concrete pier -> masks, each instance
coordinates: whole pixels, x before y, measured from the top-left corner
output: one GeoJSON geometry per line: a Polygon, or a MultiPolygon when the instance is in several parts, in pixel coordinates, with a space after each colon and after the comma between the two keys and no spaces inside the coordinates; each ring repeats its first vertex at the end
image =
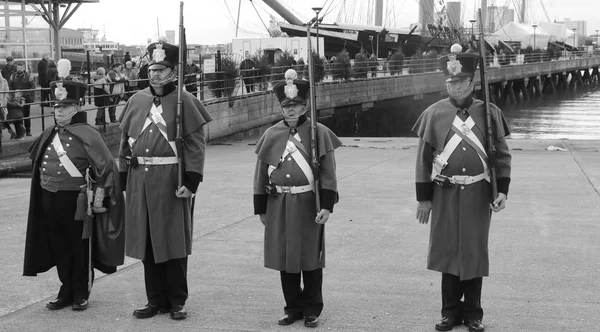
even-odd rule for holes
{"type": "MultiPolygon", "coordinates": [[[[193,253],[189,259],[189,319],[175,323],[166,314],[143,320],[134,318],[131,311],[146,303],[142,263],[131,259],[114,275],[97,275],[88,310],[78,313],[68,308],[58,311],[48,311],[44,304],[55,297],[59,283],[54,269],[35,278],[21,277],[30,180],[23,178],[0,178],[0,284],[0,331],[307,331],[300,321],[289,327],[278,327],[277,320],[284,312],[278,272],[263,268],[263,226],[252,211],[252,177],[255,159],[252,140],[215,144],[208,146],[205,180],[200,186],[196,203],[193,253]]],[[[538,140],[512,140],[508,141],[513,153],[513,174],[507,209],[493,216],[490,240],[490,278],[484,278],[482,301],[486,331],[594,331],[600,323],[600,266],[597,259],[600,248],[600,155],[598,141],[538,140]]],[[[429,228],[415,221],[414,169],[416,138],[343,138],[344,144],[336,153],[341,200],[327,225],[328,266],[325,270],[324,295],[325,306],[318,331],[432,331],[440,316],[440,274],[425,269],[429,228]]],[[[464,325],[454,331],[468,331],[464,325]]]]}

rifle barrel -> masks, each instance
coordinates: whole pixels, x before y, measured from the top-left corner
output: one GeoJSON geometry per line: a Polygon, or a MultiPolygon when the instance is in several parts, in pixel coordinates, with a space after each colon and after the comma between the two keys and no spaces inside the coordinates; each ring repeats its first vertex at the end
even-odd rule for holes
{"type": "Polygon", "coordinates": [[[487,150],[486,152],[488,156],[487,161],[488,167],[490,174],[490,179],[492,190],[492,199],[495,200],[498,196],[495,167],[495,148],[492,115],[489,100],[489,88],[486,70],[486,49],[484,29],[481,9],[478,10],[480,30],[480,44],[479,48],[480,54],[480,65],[481,87],[481,93],[484,104],[486,115],[486,126],[487,150]]]}
{"type": "Polygon", "coordinates": [[[179,33],[179,43],[178,66],[177,100],[176,121],[176,145],[178,152],[177,156],[178,164],[178,182],[177,187],[180,188],[183,183],[183,175],[184,173],[182,139],[183,132],[182,109],[182,100],[184,77],[184,52],[187,52],[186,48],[184,34],[185,33],[183,19],[183,9],[184,5],[183,1],[180,1],[179,33]]]}
{"type": "Polygon", "coordinates": [[[311,162],[314,176],[315,194],[316,206],[317,214],[320,210],[320,192],[319,169],[319,159],[317,148],[317,107],[316,103],[314,71],[314,60],[312,50],[310,23],[307,27],[307,34],[308,40],[307,42],[308,58],[309,80],[310,90],[309,96],[310,100],[310,115],[311,137],[311,162]]]}

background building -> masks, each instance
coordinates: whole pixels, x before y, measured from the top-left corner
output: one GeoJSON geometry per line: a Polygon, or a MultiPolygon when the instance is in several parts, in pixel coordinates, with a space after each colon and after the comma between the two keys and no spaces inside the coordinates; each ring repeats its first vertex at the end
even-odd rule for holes
{"type": "Polygon", "coordinates": [[[10,3],[4,1],[0,3],[0,65],[5,64],[5,60],[7,56],[11,56],[18,61],[24,61],[28,69],[33,73],[37,73],[37,64],[41,59],[44,54],[51,54],[52,49],[51,38],[51,30],[49,25],[39,14],[34,8],[24,3],[10,3]]]}
{"type": "Polygon", "coordinates": [[[512,9],[507,6],[488,6],[488,14],[486,22],[486,31],[493,32],[497,31],[511,22],[514,22],[515,13],[513,9],[512,9]]]}

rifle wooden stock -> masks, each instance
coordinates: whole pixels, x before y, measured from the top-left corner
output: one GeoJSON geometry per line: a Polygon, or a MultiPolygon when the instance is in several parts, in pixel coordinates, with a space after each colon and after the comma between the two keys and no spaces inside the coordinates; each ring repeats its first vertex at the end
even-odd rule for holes
{"type": "Polygon", "coordinates": [[[486,50],[484,30],[481,9],[478,10],[480,33],[479,39],[480,43],[479,47],[480,59],[481,93],[484,104],[486,115],[486,137],[487,145],[486,143],[487,163],[489,172],[492,191],[492,200],[496,199],[498,195],[495,167],[495,158],[496,148],[494,144],[495,140],[491,110],[489,100],[489,88],[486,70],[486,50]]]}
{"type": "Polygon", "coordinates": [[[180,1],[179,35],[178,73],[177,94],[176,126],[176,137],[175,139],[177,152],[178,170],[177,188],[181,187],[183,183],[184,168],[183,161],[183,136],[182,101],[182,95],[184,87],[184,52],[186,52],[186,48],[184,35],[183,14],[183,9],[184,5],[183,1],[180,1]]]}

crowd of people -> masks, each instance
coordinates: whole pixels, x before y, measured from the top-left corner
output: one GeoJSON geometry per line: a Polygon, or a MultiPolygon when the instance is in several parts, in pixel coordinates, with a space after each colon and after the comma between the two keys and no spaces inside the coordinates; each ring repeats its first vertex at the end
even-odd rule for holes
{"type": "MultiPolygon", "coordinates": [[[[11,140],[22,140],[26,136],[32,136],[30,114],[31,106],[35,98],[35,89],[41,89],[40,98],[41,104],[47,107],[53,106],[49,87],[51,83],[59,79],[56,62],[46,53],[37,65],[37,85],[35,78],[26,69],[24,62],[15,62],[13,57],[9,56],[1,70],[0,85],[0,121],[4,121],[1,126],[0,133],[5,129],[9,132],[11,140]]],[[[107,68],[99,67],[92,76],[92,88],[94,104],[97,108],[95,119],[95,125],[103,125],[107,123],[117,123],[116,109],[121,101],[126,101],[136,92],[149,87],[148,76],[148,60],[144,57],[136,63],[126,51],[123,63],[115,62],[107,68]],[[106,120],[106,112],[107,108],[109,117],[108,122],[106,120]]],[[[198,83],[202,70],[190,60],[186,68],[185,86],[187,91],[197,97],[198,83]]]]}

